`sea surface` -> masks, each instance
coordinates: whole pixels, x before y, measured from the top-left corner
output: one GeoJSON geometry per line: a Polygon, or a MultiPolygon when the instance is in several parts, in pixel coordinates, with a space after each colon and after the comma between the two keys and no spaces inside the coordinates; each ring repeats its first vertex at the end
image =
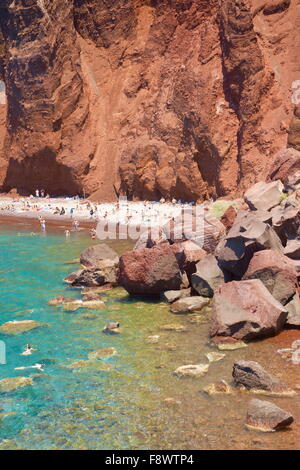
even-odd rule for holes
{"type": "MultiPolygon", "coordinates": [[[[300,385],[299,368],[280,357],[276,350],[288,346],[295,339],[300,338],[300,331],[287,331],[275,338],[251,344],[247,348],[226,353],[226,358],[211,364],[205,377],[181,379],[174,375],[174,370],[181,365],[207,363],[206,353],[216,350],[209,344],[209,308],[201,315],[173,315],[165,303],[129,297],[123,289],[115,288],[102,294],[105,303],[99,310],[81,309],[74,312],[64,311],[61,306],[49,307],[48,300],[59,295],[81,299],[80,289],[71,289],[62,282],[63,278],[78,267],[76,260],[83,249],[92,244],[87,232],[73,233],[68,240],[63,234],[63,227],[55,226],[44,235],[37,225],[28,221],[11,223],[0,221],[0,323],[13,320],[36,320],[45,324],[41,328],[14,336],[0,335],[0,340],[5,341],[7,349],[7,363],[0,366],[0,379],[20,376],[33,377],[33,385],[0,396],[0,449],[221,449],[295,449],[300,447],[300,398],[265,398],[292,412],[296,420],[290,431],[276,433],[259,433],[247,430],[244,425],[247,405],[252,396],[247,392],[230,395],[209,396],[201,390],[208,384],[224,378],[230,384],[233,362],[238,359],[256,360],[291,386],[300,385]],[[90,352],[111,346],[117,350],[115,355],[76,369],[67,368],[74,362],[87,359],[90,352]],[[108,320],[121,322],[121,335],[107,335],[101,331],[108,320]],[[34,370],[16,371],[15,367],[32,365],[38,362],[46,364],[43,372],[34,370]],[[185,332],[165,331],[160,328],[168,324],[179,324],[185,327],[185,332]],[[38,350],[30,356],[21,356],[27,342],[38,350]],[[147,344],[147,337],[158,334],[158,344],[147,344]]],[[[132,245],[124,241],[109,243],[121,254],[132,245]]]]}

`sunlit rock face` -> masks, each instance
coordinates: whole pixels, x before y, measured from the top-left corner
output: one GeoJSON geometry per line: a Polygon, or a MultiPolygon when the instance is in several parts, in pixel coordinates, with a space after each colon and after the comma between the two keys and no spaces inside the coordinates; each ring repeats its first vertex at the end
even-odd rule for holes
{"type": "Polygon", "coordinates": [[[43,187],[53,194],[94,193],[97,199],[111,200],[122,194],[135,198],[157,199],[162,196],[193,200],[239,192],[265,176],[275,153],[289,145],[299,148],[300,132],[296,82],[300,77],[299,50],[300,40],[294,33],[300,14],[295,1],[278,1],[266,6],[265,1],[151,0],[75,0],[71,2],[59,0],[3,0],[0,9],[0,20],[3,39],[0,34],[0,72],[6,85],[8,108],[6,124],[1,124],[6,135],[1,160],[0,184],[5,192],[15,187],[20,192],[32,192],[36,186],[43,187]]]}

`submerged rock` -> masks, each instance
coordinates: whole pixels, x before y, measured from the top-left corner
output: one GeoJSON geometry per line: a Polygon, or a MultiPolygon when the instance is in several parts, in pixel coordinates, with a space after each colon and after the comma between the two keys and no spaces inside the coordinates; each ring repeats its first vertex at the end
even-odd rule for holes
{"type": "Polygon", "coordinates": [[[209,395],[224,394],[233,394],[234,392],[234,390],[230,386],[225,380],[221,380],[221,381],[211,384],[203,388],[202,390],[209,395]]]}
{"type": "Polygon", "coordinates": [[[30,377],[16,377],[12,378],[7,378],[0,380],[0,393],[8,393],[27,386],[32,385],[33,381],[34,380],[30,377]]]}
{"type": "Polygon", "coordinates": [[[120,323],[118,322],[110,322],[103,328],[103,332],[113,334],[119,334],[120,332],[120,323]]]}
{"type": "Polygon", "coordinates": [[[237,385],[241,385],[256,393],[262,393],[267,392],[267,394],[282,396],[290,396],[296,393],[284,383],[279,380],[279,379],[268,372],[258,363],[253,361],[239,361],[234,364],[232,373],[234,380],[237,385]]]}
{"type": "Polygon", "coordinates": [[[217,346],[219,350],[235,350],[245,348],[249,346],[244,342],[242,341],[233,341],[235,342],[221,343],[216,343],[216,347],[217,346]]]}
{"type": "Polygon", "coordinates": [[[67,302],[73,302],[74,299],[68,298],[63,297],[65,296],[58,296],[48,301],[48,305],[55,306],[60,305],[67,302]]]}
{"type": "Polygon", "coordinates": [[[158,335],[152,335],[154,336],[150,336],[146,338],[145,342],[148,344],[157,344],[159,341],[160,336],[158,335]]]}
{"type": "Polygon", "coordinates": [[[206,354],[205,355],[209,361],[210,362],[217,362],[223,359],[226,355],[221,353],[215,352],[210,352],[206,354]]]}
{"type": "Polygon", "coordinates": [[[293,416],[288,412],[280,408],[271,402],[254,399],[250,401],[248,407],[246,421],[246,426],[250,429],[256,430],[264,432],[272,431],[276,431],[291,425],[294,420],[293,416]]]}
{"type": "Polygon", "coordinates": [[[117,353],[116,349],[112,347],[107,347],[109,348],[103,348],[96,351],[92,352],[88,354],[88,358],[91,360],[95,360],[113,356],[113,355],[117,354],[117,353]]]}
{"type": "Polygon", "coordinates": [[[209,368],[209,364],[198,364],[196,365],[185,365],[177,368],[174,373],[180,377],[201,377],[207,373],[209,368]]]}
{"type": "Polygon", "coordinates": [[[187,331],[187,329],[184,325],[178,324],[165,324],[167,325],[162,325],[160,328],[160,330],[165,331],[185,332],[187,331]]]}
{"type": "Polygon", "coordinates": [[[0,325],[0,333],[7,335],[15,335],[23,333],[46,325],[34,320],[23,320],[21,321],[10,321],[0,325]]]}
{"type": "Polygon", "coordinates": [[[171,305],[171,311],[174,313],[187,313],[191,312],[200,311],[206,306],[210,303],[210,299],[199,296],[192,296],[194,297],[184,298],[179,300],[175,302],[171,305]]]}

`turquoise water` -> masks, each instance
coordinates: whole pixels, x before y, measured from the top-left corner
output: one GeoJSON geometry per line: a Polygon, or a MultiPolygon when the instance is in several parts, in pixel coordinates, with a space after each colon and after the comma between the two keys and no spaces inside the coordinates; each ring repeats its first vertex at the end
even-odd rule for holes
{"type": "MultiPolygon", "coordinates": [[[[77,264],[70,264],[84,248],[92,244],[85,233],[72,234],[71,240],[62,236],[63,227],[55,228],[45,236],[27,224],[14,225],[14,230],[7,230],[7,224],[0,223],[0,324],[12,320],[36,320],[46,325],[41,328],[14,336],[0,335],[7,345],[7,365],[0,365],[0,379],[20,376],[33,377],[33,385],[0,395],[0,449],[191,449],[242,448],[246,449],[299,448],[300,407],[297,399],[270,399],[277,404],[293,412],[296,421],[289,433],[277,433],[258,435],[245,430],[244,421],[249,398],[246,394],[209,397],[201,392],[202,388],[216,380],[225,379],[230,383],[233,362],[237,359],[256,360],[291,385],[300,384],[299,367],[284,362],[276,352],[278,348],[287,347],[291,341],[299,337],[299,332],[285,332],[276,338],[251,344],[248,348],[226,353],[226,357],[220,362],[212,364],[206,376],[199,379],[180,379],[172,374],[179,365],[187,364],[208,363],[204,355],[212,349],[208,341],[209,311],[203,315],[172,315],[166,304],[129,297],[122,289],[113,289],[103,294],[104,306],[97,310],[80,309],[70,313],[59,307],[48,307],[48,300],[58,295],[81,299],[80,289],[69,289],[62,281],[66,275],[77,268],[77,264]],[[67,368],[74,362],[87,359],[89,353],[104,347],[115,347],[116,355],[77,369],[67,368]],[[101,330],[107,321],[120,321],[123,334],[106,336],[101,330]],[[187,331],[179,333],[162,331],[160,326],[174,323],[183,325],[187,331]],[[45,365],[44,373],[33,370],[15,371],[15,367],[32,365],[42,361],[45,365]],[[38,350],[30,356],[21,356],[27,342],[38,350]],[[158,344],[147,344],[146,340],[149,335],[160,335],[158,344]],[[166,404],[167,397],[175,400],[175,404],[166,404]],[[110,365],[110,370],[102,369],[105,365],[110,365]]],[[[121,253],[128,248],[128,243],[111,244],[121,253]]]]}

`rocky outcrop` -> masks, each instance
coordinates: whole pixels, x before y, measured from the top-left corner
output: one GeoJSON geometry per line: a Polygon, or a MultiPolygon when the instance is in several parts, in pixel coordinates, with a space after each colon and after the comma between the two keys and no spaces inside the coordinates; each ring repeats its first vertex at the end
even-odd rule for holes
{"type": "Polygon", "coordinates": [[[62,2],[58,0],[2,0],[0,9],[0,78],[5,80],[8,105],[0,109],[0,186],[5,192],[15,188],[20,192],[32,193],[37,186],[53,194],[85,194],[101,200],[111,200],[121,193],[133,198],[156,199],[161,197],[194,200],[236,192],[265,177],[277,152],[288,145],[299,149],[299,111],[293,83],[300,78],[297,56],[300,41],[294,33],[300,20],[296,2],[275,2],[224,0],[186,0],[162,1],[150,0],[84,1],[62,2]]]}
{"type": "Polygon", "coordinates": [[[283,328],[287,317],[287,311],[279,302],[275,300],[267,289],[259,279],[235,282],[234,281],[223,285],[216,291],[214,296],[210,334],[214,341],[221,342],[227,338],[233,340],[252,340],[257,338],[275,335],[283,328]]]}
{"type": "Polygon", "coordinates": [[[269,211],[280,203],[283,195],[283,191],[284,187],[282,182],[279,180],[269,183],[259,182],[247,190],[244,196],[245,200],[248,204],[251,210],[260,210],[269,211]]]}

